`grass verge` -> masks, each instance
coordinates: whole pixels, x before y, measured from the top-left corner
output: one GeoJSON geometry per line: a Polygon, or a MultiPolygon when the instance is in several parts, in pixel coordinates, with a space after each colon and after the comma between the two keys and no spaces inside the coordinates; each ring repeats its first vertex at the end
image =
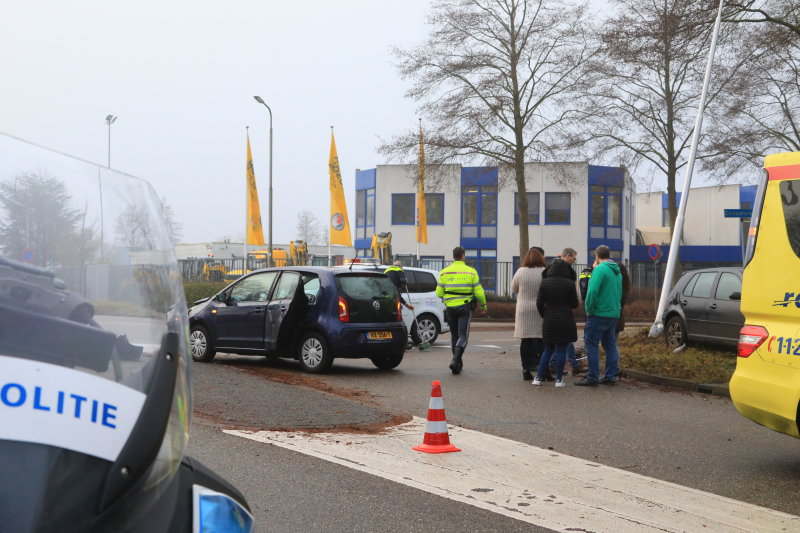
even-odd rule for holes
{"type": "Polygon", "coordinates": [[[619,339],[620,366],[655,375],[704,383],[728,383],[735,370],[737,357],[735,348],[720,348],[713,346],[697,344],[688,346],[677,354],[667,347],[663,337],[653,339],[649,338],[647,328],[619,339]]]}
{"type": "Polygon", "coordinates": [[[96,315],[118,316],[139,317],[163,319],[165,315],[150,309],[145,308],[130,302],[124,301],[91,301],[96,315]]]}

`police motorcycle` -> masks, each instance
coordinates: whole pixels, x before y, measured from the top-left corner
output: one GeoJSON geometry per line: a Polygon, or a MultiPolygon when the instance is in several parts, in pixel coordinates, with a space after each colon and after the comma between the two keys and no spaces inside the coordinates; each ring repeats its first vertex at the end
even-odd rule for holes
{"type": "Polygon", "coordinates": [[[192,370],[188,347],[188,323],[181,281],[167,219],[154,189],[143,180],[60,154],[0,133],[0,532],[25,533],[56,532],[251,532],[254,521],[246,500],[235,487],[185,453],[192,417],[192,370]]]}

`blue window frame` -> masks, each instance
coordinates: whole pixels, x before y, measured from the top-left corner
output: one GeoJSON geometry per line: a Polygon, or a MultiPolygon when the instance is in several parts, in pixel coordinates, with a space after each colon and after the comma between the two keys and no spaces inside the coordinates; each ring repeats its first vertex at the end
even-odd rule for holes
{"type": "Polygon", "coordinates": [[[392,194],[392,207],[391,220],[392,225],[415,225],[416,195],[412,193],[405,193],[401,194],[392,194]]]}
{"type": "Polygon", "coordinates": [[[428,225],[444,225],[444,199],[445,195],[442,193],[425,193],[426,221],[428,225]]]}
{"type": "Polygon", "coordinates": [[[497,250],[482,250],[466,249],[466,262],[478,272],[481,284],[485,290],[494,291],[496,287],[497,250]]]}
{"type": "MultiPolygon", "coordinates": [[[[540,194],[537,192],[527,192],[528,204],[528,225],[539,225],[540,201],[540,194]]],[[[518,193],[514,193],[514,224],[519,226],[519,216],[518,193]]]]}
{"type": "Polygon", "coordinates": [[[371,239],[375,231],[375,188],[356,190],[356,239],[371,239]]]}
{"type": "Polygon", "coordinates": [[[618,240],[622,239],[622,231],[624,215],[622,204],[622,186],[590,185],[589,206],[590,213],[589,220],[589,239],[618,240]]]}
{"type": "Polygon", "coordinates": [[[461,238],[497,238],[497,185],[487,186],[462,186],[461,238]]]}
{"type": "Polygon", "coordinates": [[[555,192],[551,193],[545,193],[545,225],[569,225],[571,222],[571,193],[567,192],[555,192]]]}

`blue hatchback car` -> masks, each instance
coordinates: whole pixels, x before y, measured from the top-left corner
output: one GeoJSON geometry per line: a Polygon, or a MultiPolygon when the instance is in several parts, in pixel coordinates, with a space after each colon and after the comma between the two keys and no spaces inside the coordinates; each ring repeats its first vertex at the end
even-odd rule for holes
{"type": "Polygon", "coordinates": [[[297,359],[304,370],[313,373],[323,373],[330,368],[335,358],[369,358],[380,369],[393,369],[402,362],[407,343],[407,330],[403,322],[399,298],[394,286],[385,274],[360,270],[352,271],[319,267],[286,267],[257,270],[241,278],[213,297],[196,302],[189,311],[191,355],[194,361],[210,362],[217,352],[297,359]]]}

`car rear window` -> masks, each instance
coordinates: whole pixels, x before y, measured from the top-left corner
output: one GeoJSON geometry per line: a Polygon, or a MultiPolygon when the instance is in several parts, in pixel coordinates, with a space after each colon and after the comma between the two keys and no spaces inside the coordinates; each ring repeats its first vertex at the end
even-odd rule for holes
{"type": "Polygon", "coordinates": [[[800,258],[800,183],[792,180],[780,181],[780,189],[785,223],[790,245],[796,255],[800,258]]]}
{"type": "Polygon", "coordinates": [[[386,276],[366,273],[339,274],[335,278],[338,294],[347,300],[351,322],[362,323],[396,322],[397,318],[397,293],[394,286],[386,276]]]}
{"type": "Polygon", "coordinates": [[[699,298],[709,298],[710,296],[712,287],[717,274],[716,272],[708,272],[704,273],[700,273],[694,286],[691,296],[699,298]]]}
{"type": "Polygon", "coordinates": [[[683,291],[683,295],[686,296],[691,296],[692,292],[693,289],[699,277],[699,274],[695,274],[690,280],[687,284],[683,291]]]}
{"type": "Polygon", "coordinates": [[[715,295],[715,299],[724,300],[730,300],[730,295],[735,292],[741,292],[742,288],[742,283],[740,278],[735,274],[727,272],[723,272],[721,275],[717,285],[717,289],[715,295]]]}

